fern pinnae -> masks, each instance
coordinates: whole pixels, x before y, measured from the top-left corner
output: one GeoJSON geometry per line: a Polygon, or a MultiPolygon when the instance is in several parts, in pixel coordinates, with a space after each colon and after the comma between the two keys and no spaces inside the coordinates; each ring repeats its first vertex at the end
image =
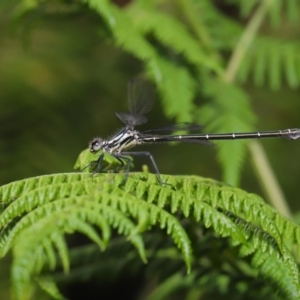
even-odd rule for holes
{"type": "MultiPolygon", "coordinates": [[[[162,194],[160,192],[159,195],[163,198],[170,197],[170,201],[172,204],[173,199],[176,198],[176,205],[183,213],[187,218],[190,214],[190,212],[193,208],[194,217],[197,221],[202,220],[207,227],[213,226],[216,231],[223,236],[231,236],[236,239],[240,242],[245,242],[243,235],[233,222],[221,213],[214,209],[208,204],[190,197],[187,197],[179,192],[175,192],[170,189],[164,189],[166,192],[162,194]],[[180,195],[180,197],[173,197],[171,194],[180,195]]],[[[160,219],[160,226],[164,227],[167,219],[160,219]]],[[[157,205],[162,208],[166,205],[165,199],[162,203],[158,198],[157,202],[163,204],[163,206],[157,205]]],[[[159,217],[155,213],[155,218],[159,217]]],[[[163,213],[166,214],[166,212],[163,213]]]]}
{"type": "Polygon", "coordinates": [[[281,51],[281,47],[278,47],[274,49],[269,53],[269,68],[268,79],[270,88],[274,90],[278,90],[281,86],[281,80],[282,82],[281,75],[282,68],[281,51]]]}
{"type": "Polygon", "coordinates": [[[60,292],[56,284],[51,276],[39,276],[39,277],[35,279],[35,280],[41,289],[43,290],[54,299],[57,300],[69,300],[63,296],[60,292]]]}
{"type": "MultiPolygon", "coordinates": [[[[106,248],[107,242],[102,239],[97,232],[90,224],[97,224],[99,220],[95,220],[95,216],[92,216],[95,212],[88,209],[84,209],[78,213],[82,215],[82,213],[86,214],[86,217],[82,218],[83,217],[79,218],[74,217],[64,220],[63,225],[64,230],[68,233],[73,233],[77,231],[83,234],[95,243],[102,251],[106,248]],[[90,217],[91,215],[93,220],[95,222],[92,222],[90,217]]],[[[103,224],[103,220],[102,218],[98,218],[96,219],[101,219],[101,223],[103,224]]],[[[102,229],[101,226],[100,229],[102,229]]]]}
{"type": "Polygon", "coordinates": [[[83,194],[87,194],[94,190],[99,185],[96,183],[82,181],[84,182],[70,183],[61,183],[50,186],[41,187],[33,190],[23,195],[16,199],[2,212],[0,220],[0,228],[6,225],[10,220],[27,212],[32,211],[35,207],[40,206],[57,199],[62,198],[66,198],[74,196],[83,194]]]}
{"type": "Polygon", "coordinates": [[[274,90],[278,90],[285,80],[291,88],[296,88],[300,83],[300,76],[298,70],[299,63],[298,56],[300,46],[299,45],[298,41],[281,40],[265,36],[263,36],[256,39],[252,46],[248,56],[244,57],[237,78],[243,82],[250,76],[250,70],[255,84],[260,85],[267,79],[267,82],[270,88],[274,90]]]}
{"type": "MultiPolygon", "coordinates": [[[[81,231],[101,247],[103,248],[103,243],[99,236],[89,224],[79,219],[74,216],[74,206],[71,210],[68,206],[69,215],[64,211],[60,211],[43,219],[27,229],[22,231],[22,235],[20,235],[14,247],[14,252],[16,257],[15,262],[17,269],[23,266],[19,265],[26,257],[28,258],[38,243],[37,250],[38,250],[42,249],[44,244],[42,241],[50,239],[57,249],[64,269],[67,272],[69,268],[69,263],[67,246],[59,227],[61,227],[68,232],[73,232],[74,230],[81,231]],[[22,249],[25,251],[19,252],[15,250],[24,245],[29,239],[31,243],[22,249]],[[35,232],[38,227],[41,233],[37,235],[32,234],[35,232]],[[54,220],[59,220],[57,224],[54,220]]],[[[82,216],[82,208],[78,207],[77,213],[82,216]]],[[[30,268],[26,270],[30,273],[38,270],[30,268]]],[[[90,214],[96,214],[96,211],[91,211],[90,214]]],[[[37,251],[33,251],[37,255],[37,251]]],[[[25,275],[26,279],[29,275],[25,275]]],[[[50,253],[53,252],[51,248],[50,253]]],[[[48,250],[49,246],[47,246],[48,250]]]]}
{"type": "MultiPolygon", "coordinates": [[[[82,213],[86,214],[86,216],[83,220],[96,225],[101,231],[101,234],[102,238],[97,244],[99,245],[100,249],[104,250],[106,247],[111,237],[111,230],[109,222],[106,219],[94,206],[92,203],[89,208],[89,206],[87,206],[87,210],[83,209],[86,207],[83,207],[82,213]]],[[[101,212],[105,211],[105,207],[101,207],[101,212]]],[[[97,236],[99,235],[98,233],[97,236]]]]}
{"type": "MultiPolygon", "coordinates": [[[[42,233],[35,230],[29,229],[24,230],[22,236],[19,237],[16,247],[14,247],[13,251],[15,260],[14,258],[12,269],[12,275],[14,290],[16,294],[16,299],[32,299],[33,290],[34,290],[32,279],[32,275],[35,273],[36,269],[35,261],[32,256],[34,255],[36,256],[41,253],[34,251],[40,247],[39,240],[44,238],[48,238],[51,236],[52,242],[54,238],[55,240],[56,246],[58,249],[64,268],[67,269],[69,264],[68,257],[68,251],[67,251],[64,239],[60,237],[60,232],[56,231],[50,226],[43,228],[42,233]]],[[[42,261],[42,258],[35,257],[35,259],[42,261]]]]}
{"type": "Polygon", "coordinates": [[[222,209],[228,210],[239,216],[243,216],[247,222],[251,222],[258,223],[261,229],[271,234],[278,244],[279,248],[283,247],[282,246],[282,240],[281,235],[278,229],[274,223],[271,218],[272,214],[272,210],[271,206],[269,211],[265,209],[268,205],[263,205],[258,197],[257,202],[248,195],[243,192],[239,195],[237,194],[233,194],[233,190],[231,196],[227,191],[226,195],[227,201],[225,201],[226,205],[224,207],[224,200],[221,205],[222,209]]]}
{"type": "MultiPolygon", "coordinates": [[[[177,204],[175,204],[176,209],[178,209],[183,212],[184,216],[187,217],[190,215],[190,212],[193,208],[194,217],[197,221],[202,220],[207,227],[213,226],[216,231],[223,236],[227,236],[229,235],[236,239],[240,242],[245,242],[245,239],[239,230],[234,223],[223,214],[214,209],[208,204],[202,201],[204,199],[196,199],[191,197],[193,192],[196,181],[192,181],[186,180],[185,187],[185,192],[188,192],[188,186],[190,187],[188,195],[191,195],[186,197],[186,193],[182,193],[178,191],[175,191],[168,187],[162,188],[158,195],[157,203],[158,207],[163,208],[166,206],[166,203],[170,204],[172,208],[173,206],[172,213],[176,212],[175,211],[173,201],[177,204]]],[[[166,219],[160,219],[160,225],[164,227],[166,219]]],[[[203,185],[206,190],[208,189],[207,185],[205,182],[203,185]]],[[[158,217],[156,213],[153,219],[158,217]]]]}
{"type": "MultiPolygon", "coordinates": [[[[6,238],[2,252],[4,255],[8,251],[16,238],[24,229],[29,228],[33,225],[44,219],[48,216],[48,217],[52,218],[55,213],[60,213],[64,209],[70,209],[70,205],[74,205],[79,204],[78,210],[82,209],[80,203],[88,200],[86,196],[81,197],[73,198],[57,200],[58,201],[48,203],[30,212],[21,219],[9,232],[6,238]]],[[[64,217],[65,218],[69,217],[67,213],[64,217]]],[[[105,229],[107,228],[104,225],[103,227],[105,229]]],[[[108,230],[103,230],[105,232],[108,230]]]]}
{"type": "Polygon", "coordinates": [[[170,200],[174,193],[170,188],[166,187],[166,188],[161,189],[159,193],[156,201],[156,205],[161,208],[163,208],[167,205],[166,204],[170,202],[169,200],[170,200]]]}
{"type": "Polygon", "coordinates": [[[90,174],[78,173],[64,173],[62,174],[57,174],[45,175],[31,178],[17,181],[4,185],[0,187],[1,203],[9,203],[13,201],[17,198],[24,194],[41,187],[50,186],[56,183],[62,183],[79,182],[86,179],[90,178],[90,174]]]}
{"type": "Polygon", "coordinates": [[[263,252],[268,252],[269,254],[276,253],[278,258],[281,256],[281,250],[277,241],[271,234],[252,224],[247,222],[246,221],[239,218],[238,219],[238,223],[237,223],[240,228],[245,228],[245,231],[247,235],[248,247],[254,247],[252,248],[256,250],[258,249],[263,252]]]}
{"type": "MultiPolygon", "coordinates": [[[[205,203],[201,203],[202,209],[202,215],[203,215],[201,219],[204,224],[206,228],[208,228],[212,226],[216,232],[217,233],[221,235],[219,236],[225,237],[229,236],[234,240],[238,241],[240,243],[245,243],[246,241],[244,234],[236,225],[232,220],[222,213],[213,208],[210,207],[210,205],[204,202],[205,203]]],[[[198,212],[198,209],[196,209],[195,212],[198,212]]]]}
{"type": "Polygon", "coordinates": [[[159,12],[156,10],[149,11],[151,10],[140,10],[141,13],[143,13],[143,18],[139,19],[133,19],[138,21],[136,25],[143,30],[144,34],[153,33],[157,38],[161,42],[166,44],[166,46],[171,47],[179,54],[182,53],[191,64],[198,65],[199,67],[203,65],[212,70],[220,74],[221,73],[221,69],[219,65],[215,63],[215,60],[211,59],[200,46],[199,42],[195,40],[184,25],[184,24],[179,22],[175,19],[166,14],[159,12]],[[164,24],[163,29],[159,24],[164,24]]]}
{"type": "Polygon", "coordinates": [[[297,296],[300,297],[300,293],[299,278],[299,269],[297,264],[294,258],[288,248],[284,246],[283,256],[283,260],[286,266],[288,271],[290,272],[292,276],[293,282],[297,288],[297,296]]]}
{"type": "Polygon", "coordinates": [[[150,218],[149,214],[147,210],[139,210],[137,220],[138,218],[138,223],[136,227],[136,231],[137,233],[141,233],[149,229],[150,218]]]}
{"type": "Polygon", "coordinates": [[[103,213],[105,213],[107,220],[111,226],[117,230],[119,234],[122,234],[130,238],[127,239],[134,245],[138,252],[143,262],[147,261],[145,253],[144,244],[141,236],[138,232],[137,227],[127,216],[116,209],[114,209],[106,205],[103,209],[103,213]]]}
{"type": "MultiPolygon", "coordinates": [[[[266,210],[266,205],[264,206],[256,204],[252,204],[251,208],[250,208],[252,212],[251,214],[244,215],[245,216],[245,220],[249,222],[253,222],[259,225],[261,229],[271,235],[276,241],[278,245],[279,249],[283,250],[282,249],[283,245],[282,237],[284,236],[282,232],[279,231],[277,226],[276,225],[273,220],[273,216],[274,212],[266,210]]],[[[240,214],[236,209],[235,213],[238,214],[242,215],[244,214],[240,214]]],[[[272,208],[269,209],[272,210],[272,208]]]]}
{"type": "MultiPolygon", "coordinates": [[[[34,247],[24,247],[24,252],[17,254],[14,250],[15,254],[15,258],[12,270],[13,270],[12,274],[14,281],[15,286],[16,284],[15,290],[19,291],[17,299],[32,299],[33,289],[33,282],[34,274],[37,274],[41,272],[43,267],[49,264],[49,257],[45,256],[44,248],[45,242],[44,240],[49,239],[57,249],[64,271],[68,271],[69,267],[69,262],[67,246],[64,239],[61,234],[58,230],[51,230],[51,234],[46,236],[42,241],[42,245],[38,243],[37,244],[33,243],[32,246],[34,247]],[[28,264],[28,260],[33,260],[34,263],[32,265],[28,264]],[[34,253],[34,260],[30,257],[34,253]]],[[[36,239],[30,239],[30,236],[32,236],[31,228],[28,233],[29,235],[22,236],[19,245],[24,245],[26,240],[32,242],[36,239]]],[[[54,266],[56,263],[56,256],[53,249],[51,249],[52,254],[51,255],[55,261],[54,266]]]]}
{"type": "Polygon", "coordinates": [[[181,200],[182,202],[182,195],[179,193],[175,193],[172,195],[170,206],[170,210],[173,215],[176,211],[180,210],[179,209],[179,207],[181,200]]]}
{"type": "Polygon", "coordinates": [[[119,203],[128,202],[128,205],[126,206],[127,212],[130,212],[133,216],[137,214],[139,210],[148,210],[150,215],[150,220],[152,226],[158,224],[162,229],[166,228],[167,233],[171,235],[177,246],[182,252],[185,261],[187,265],[188,270],[190,269],[191,253],[191,248],[189,239],[186,233],[176,218],[172,215],[163,209],[153,204],[148,203],[140,200],[128,194],[129,195],[124,195],[120,198],[119,203]],[[137,209],[134,208],[136,205],[137,209]]]}
{"type": "MultiPolygon", "coordinates": [[[[157,198],[162,197],[160,201],[160,205],[170,203],[173,214],[178,210],[181,201],[185,201],[186,195],[190,195],[190,197],[195,197],[197,202],[204,200],[210,205],[215,208],[220,207],[225,210],[231,211],[237,215],[244,216],[248,222],[258,222],[263,230],[272,235],[276,240],[281,249],[282,243],[282,236],[293,236],[294,245],[298,243],[297,233],[299,229],[297,225],[292,223],[285,218],[274,211],[274,209],[265,204],[259,196],[247,193],[239,189],[226,186],[221,186],[213,181],[212,184],[208,184],[206,179],[203,181],[197,178],[190,178],[183,181],[184,195],[178,192],[167,189],[166,188],[160,197],[160,194],[163,188],[159,189],[156,185],[155,192],[157,198]],[[168,197],[168,203],[163,197],[168,197]]],[[[176,177],[173,177],[173,185],[176,186],[176,177]]],[[[145,196],[149,196],[149,194],[143,194],[140,191],[140,197],[145,196]]],[[[151,203],[156,202],[153,198],[151,198],[151,203]]],[[[186,214],[187,212],[188,204],[185,208],[186,214]]],[[[142,190],[146,190],[144,186],[142,190]]]]}
{"type": "MultiPolygon", "coordinates": [[[[153,203],[157,199],[158,195],[161,190],[161,187],[153,185],[150,185],[147,191],[147,196],[146,198],[148,203],[153,203]]],[[[143,197],[145,193],[144,192],[145,190],[143,189],[142,193],[141,190],[137,191],[137,197],[141,198],[143,197]]]]}
{"type": "Polygon", "coordinates": [[[219,198],[219,196],[217,195],[212,195],[213,191],[219,191],[218,189],[214,189],[214,187],[219,187],[220,183],[213,180],[208,180],[204,178],[198,177],[194,178],[193,176],[189,176],[189,177],[182,180],[183,183],[182,188],[182,192],[188,197],[192,197],[201,200],[208,196],[211,198],[215,198],[217,202],[219,198]]]}
{"type": "MultiPolygon", "coordinates": [[[[204,194],[202,199],[197,199],[197,205],[199,205],[200,201],[204,199],[210,205],[214,207],[219,207],[226,211],[230,211],[240,216],[244,216],[247,222],[254,222],[259,223],[262,229],[272,235],[275,239],[278,244],[280,249],[282,249],[282,239],[281,237],[283,233],[279,231],[273,219],[277,215],[273,209],[264,204],[260,198],[254,195],[248,194],[241,190],[235,188],[207,186],[206,189],[206,195],[204,194]]],[[[193,188],[193,184],[186,186],[186,191],[188,187],[192,188],[188,194],[192,195],[194,193],[193,188]]],[[[209,220],[206,220],[206,226],[210,225],[209,220]]],[[[297,226],[293,229],[296,230],[297,226]]]]}
{"type": "Polygon", "coordinates": [[[166,80],[162,80],[158,82],[158,88],[164,102],[165,113],[167,117],[172,118],[176,118],[177,122],[192,122],[193,118],[194,103],[194,99],[196,86],[195,80],[191,74],[183,67],[179,65],[175,65],[168,61],[169,60],[158,59],[162,74],[171,74],[173,75],[166,80]],[[177,86],[176,90],[172,87],[177,86]]]}
{"type": "Polygon", "coordinates": [[[276,225],[270,217],[270,215],[268,214],[264,215],[261,211],[258,216],[260,217],[260,224],[261,228],[269,233],[275,239],[278,244],[280,250],[282,251],[283,247],[282,236],[279,231],[276,225]]]}
{"type": "Polygon", "coordinates": [[[299,84],[299,74],[297,74],[298,67],[297,62],[297,58],[299,57],[298,53],[295,53],[294,49],[290,48],[292,47],[287,47],[285,50],[284,57],[283,57],[285,69],[286,79],[288,83],[291,88],[296,88],[299,84]]]}
{"type": "Polygon", "coordinates": [[[160,69],[157,63],[157,58],[156,53],[154,49],[151,45],[142,35],[138,29],[134,26],[132,21],[130,17],[120,12],[118,8],[113,4],[106,0],[105,1],[87,0],[87,3],[99,14],[105,19],[109,26],[115,38],[117,44],[130,53],[131,53],[140,59],[144,61],[148,61],[148,66],[157,77],[161,77],[160,73],[160,69]]]}
{"type": "Polygon", "coordinates": [[[40,245],[37,247],[36,247],[34,255],[34,262],[35,260],[34,270],[37,274],[41,272],[44,266],[46,261],[47,261],[47,257],[44,251],[44,248],[40,245]]]}
{"type": "MultiPolygon", "coordinates": [[[[70,263],[68,249],[67,244],[63,236],[63,234],[57,227],[56,231],[54,227],[53,229],[49,236],[48,237],[54,245],[58,251],[58,254],[63,267],[64,272],[69,272],[70,267],[70,263]]],[[[50,223],[48,222],[47,222],[48,224],[50,223]]],[[[30,230],[31,232],[31,227],[30,230]]]]}
{"type": "MultiPolygon", "coordinates": [[[[238,128],[242,131],[251,131],[252,129],[255,118],[251,108],[249,98],[242,90],[231,84],[225,83],[219,80],[212,80],[208,78],[204,82],[207,96],[211,97],[215,100],[198,110],[198,118],[205,122],[209,122],[208,131],[213,131],[217,132],[221,130],[231,132],[238,128]]],[[[217,158],[223,168],[223,177],[226,182],[236,186],[240,177],[239,174],[245,157],[246,149],[246,141],[238,141],[238,143],[225,143],[227,142],[218,143],[218,149],[217,158]]]]}
{"type": "MultiPolygon", "coordinates": [[[[131,211],[128,209],[129,205],[128,204],[122,205],[124,212],[120,212],[117,202],[121,203],[127,200],[121,197],[120,199],[115,195],[112,196],[108,194],[101,193],[101,195],[94,195],[92,199],[93,200],[100,203],[94,204],[96,203],[85,204],[85,206],[90,205],[93,210],[104,215],[106,220],[113,228],[117,229],[118,233],[129,237],[130,242],[135,246],[142,260],[145,262],[147,262],[143,243],[142,238],[138,233],[147,218],[143,212],[137,215],[133,212],[138,212],[134,207],[131,211]],[[126,216],[130,212],[134,214],[133,217],[143,217],[142,221],[137,226],[126,216]],[[111,201],[110,196],[115,201],[111,201]],[[116,205],[109,205],[112,203],[116,205]],[[120,201],[116,201],[117,198],[120,201]]],[[[137,204],[133,203],[135,205],[137,204]]]]}
{"type": "Polygon", "coordinates": [[[45,254],[47,257],[47,263],[49,267],[50,270],[55,270],[57,263],[56,254],[50,239],[43,239],[41,243],[41,246],[44,248],[45,254]]]}
{"type": "Polygon", "coordinates": [[[254,83],[258,86],[260,87],[264,85],[265,81],[265,76],[267,69],[267,51],[262,51],[262,52],[257,58],[255,62],[254,70],[253,74],[254,72],[253,78],[254,76],[254,83]]]}
{"type": "Polygon", "coordinates": [[[287,256],[286,255],[279,257],[275,253],[271,254],[258,251],[253,256],[252,261],[252,265],[257,268],[259,268],[260,272],[264,277],[271,278],[280,288],[281,294],[285,294],[285,299],[298,299],[300,296],[299,288],[298,271],[298,267],[294,260],[290,255],[289,251],[285,252],[287,256]]]}
{"type": "Polygon", "coordinates": [[[190,239],[182,226],[176,217],[175,217],[166,211],[152,204],[146,204],[149,208],[151,217],[150,219],[152,225],[159,225],[163,229],[165,228],[167,232],[172,238],[172,239],[181,251],[185,262],[187,266],[188,274],[190,271],[191,267],[192,251],[190,239]]]}

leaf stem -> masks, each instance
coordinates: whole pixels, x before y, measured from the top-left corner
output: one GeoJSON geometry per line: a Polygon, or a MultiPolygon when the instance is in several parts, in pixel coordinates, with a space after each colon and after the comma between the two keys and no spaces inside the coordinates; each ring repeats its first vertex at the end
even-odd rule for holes
{"type": "MultiPolygon", "coordinates": [[[[252,157],[252,161],[253,167],[259,179],[260,184],[269,202],[279,211],[284,215],[291,218],[291,214],[285,198],[274,173],[269,163],[264,150],[258,142],[253,141],[248,144],[249,151],[252,157]]],[[[263,21],[268,10],[274,1],[272,0],[263,0],[260,4],[250,20],[244,31],[244,32],[235,48],[227,66],[224,77],[225,81],[230,82],[234,82],[236,75],[241,63],[256,35],[263,21]]]]}
{"type": "Polygon", "coordinates": [[[261,183],[262,188],[270,203],[280,212],[287,217],[291,219],[292,215],[288,206],[286,202],[282,191],[278,183],[270,165],[266,156],[265,152],[262,147],[260,143],[256,141],[250,142],[248,147],[252,156],[252,160],[253,166],[258,178],[261,183]]]}
{"type": "Polygon", "coordinates": [[[260,2],[261,3],[247,25],[245,30],[233,52],[229,61],[225,74],[225,78],[227,82],[233,82],[237,73],[238,69],[240,66],[241,62],[249,48],[256,35],[259,28],[264,19],[265,15],[273,1],[274,0],[265,0],[260,2]]]}

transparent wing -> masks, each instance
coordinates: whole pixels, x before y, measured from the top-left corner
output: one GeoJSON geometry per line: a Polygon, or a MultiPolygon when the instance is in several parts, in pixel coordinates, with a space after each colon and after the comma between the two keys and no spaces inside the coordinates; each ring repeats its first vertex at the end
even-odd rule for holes
{"type": "Polygon", "coordinates": [[[129,112],[134,115],[143,115],[150,111],[154,103],[155,99],[154,89],[152,85],[150,83],[137,78],[133,79],[131,79],[128,84],[128,94],[129,108],[129,112]]]}
{"type": "Polygon", "coordinates": [[[146,123],[149,120],[143,115],[150,111],[152,107],[155,100],[154,91],[153,86],[149,83],[140,79],[135,78],[130,80],[128,84],[128,92],[129,112],[116,112],[117,117],[126,125],[132,127],[146,123]]]}
{"type": "Polygon", "coordinates": [[[160,132],[169,132],[182,130],[189,131],[202,130],[204,127],[200,125],[192,123],[177,123],[179,124],[175,124],[159,128],[143,131],[143,133],[160,132]]]}
{"type": "Polygon", "coordinates": [[[126,125],[128,125],[132,127],[146,123],[148,121],[146,117],[142,115],[137,115],[132,113],[120,112],[115,112],[116,116],[126,125]]]}

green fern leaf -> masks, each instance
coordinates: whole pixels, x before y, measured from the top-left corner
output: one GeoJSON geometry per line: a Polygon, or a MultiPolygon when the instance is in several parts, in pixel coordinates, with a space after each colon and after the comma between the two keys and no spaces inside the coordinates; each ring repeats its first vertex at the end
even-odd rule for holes
{"type": "MultiPolygon", "coordinates": [[[[49,269],[52,271],[55,270],[57,262],[55,250],[54,250],[52,242],[48,239],[44,239],[41,244],[41,245],[44,250],[46,257],[47,264],[49,265],[49,269]]],[[[9,248],[8,245],[9,244],[8,242],[6,248],[9,248]]],[[[5,251],[6,250],[2,251],[5,252],[5,251]]]]}
{"type": "Polygon", "coordinates": [[[258,252],[253,256],[252,263],[255,267],[260,267],[260,271],[264,277],[271,277],[280,289],[284,291],[285,297],[284,299],[297,299],[300,297],[299,288],[299,280],[297,276],[298,271],[297,266],[293,260],[294,259],[290,260],[287,256],[286,259],[288,264],[287,266],[281,258],[275,257],[272,255],[261,252],[258,252]],[[291,272],[292,269],[295,272],[291,272]],[[291,264],[291,266],[288,265],[291,264]]]}
{"type": "Polygon", "coordinates": [[[58,288],[53,279],[49,276],[44,276],[36,279],[37,282],[40,288],[46,292],[46,293],[52,297],[52,299],[59,300],[67,300],[60,292],[58,288]]]}
{"type": "MultiPolygon", "coordinates": [[[[202,108],[198,111],[199,119],[207,123],[207,130],[209,131],[220,132],[221,129],[224,132],[235,132],[237,128],[240,132],[247,131],[251,131],[253,128],[254,119],[255,119],[250,106],[247,95],[238,88],[220,81],[215,81],[208,79],[206,83],[206,94],[211,97],[213,101],[202,108]]],[[[237,185],[239,181],[239,175],[241,171],[241,167],[245,157],[246,147],[246,141],[235,141],[229,143],[223,142],[218,144],[218,159],[223,168],[223,175],[224,181],[232,185],[237,185]]]]}
{"type": "MultiPolygon", "coordinates": [[[[182,224],[185,220],[192,220],[197,224],[201,223],[205,228],[210,228],[218,237],[229,237],[233,245],[240,246],[240,254],[244,256],[254,255],[267,252],[271,260],[278,259],[285,267],[286,272],[293,282],[288,284],[284,278],[272,277],[274,282],[285,290],[290,286],[294,290],[298,290],[298,269],[290,250],[295,247],[299,240],[299,227],[280,215],[273,209],[264,203],[260,197],[249,194],[242,190],[227,186],[213,180],[200,178],[196,176],[162,176],[164,181],[171,185],[162,186],[158,183],[156,175],[143,173],[130,174],[126,183],[122,174],[102,174],[92,177],[87,174],[70,174],[48,175],[13,183],[3,186],[0,190],[5,208],[1,215],[0,222],[3,233],[1,240],[2,248],[2,256],[13,250],[13,258],[12,278],[16,299],[29,299],[34,292],[35,286],[33,279],[43,270],[55,270],[60,263],[66,273],[72,263],[64,235],[79,231],[92,240],[103,252],[111,237],[111,228],[122,234],[134,245],[143,261],[147,260],[145,246],[141,236],[156,226],[166,231],[177,247],[166,247],[164,254],[173,253],[178,261],[179,256],[175,249],[179,249],[189,273],[194,264],[193,242],[182,224]]],[[[265,257],[254,263],[255,268],[264,268],[265,257]]],[[[55,293],[55,287],[50,284],[49,291],[55,293]]],[[[270,269],[265,270],[267,277],[270,269]]],[[[150,251],[147,255],[153,255],[150,251]]]]}
{"type": "MultiPolygon", "coordinates": [[[[68,254],[67,245],[65,240],[62,235],[60,231],[58,230],[53,229],[50,235],[48,236],[52,243],[54,244],[58,251],[63,267],[64,271],[67,272],[69,271],[70,265],[68,254]]],[[[47,223],[53,222],[52,220],[49,222],[47,219],[42,220],[44,221],[42,222],[47,223]]],[[[31,229],[35,227],[34,225],[33,227],[28,230],[31,231],[30,234],[33,234],[34,231],[36,231],[31,229]]],[[[21,240],[19,243],[22,245],[22,242],[25,242],[21,240]]],[[[26,237],[26,234],[23,235],[26,237]]],[[[15,243],[18,244],[18,243],[19,242],[15,243]]]]}
{"type": "MultiPolygon", "coordinates": [[[[191,122],[193,119],[192,111],[193,113],[194,106],[193,102],[195,94],[196,86],[195,82],[193,78],[184,67],[177,66],[166,60],[160,59],[159,61],[161,69],[164,74],[172,74],[172,76],[165,77],[160,81],[158,83],[158,89],[162,98],[165,113],[168,118],[175,118],[179,122],[191,122]]],[[[151,75],[149,71],[147,72],[151,75]]]]}
{"type": "MultiPolygon", "coordinates": [[[[90,152],[90,149],[84,149],[79,155],[75,163],[74,168],[76,170],[81,171],[88,168],[87,172],[88,171],[93,172],[93,167],[94,167],[92,163],[97,161],[97,160],[102,153],[100,152],[96,154],[90,152]]],[[[105,153],[102,165],[103,170],[109,169],[113,169],[119,166],[119,161],[114,157],[106,153],[105,153]]]]}
{"type": "Polygon", "coordinates": [[[129,6],[128,13],[134,21],[137,28],[140,28],[144,35],[152,34],[161,42],[172,49],[178,54],[183,54],[190,63],[196,65],[203,66],[216,72],[221,74],[221,67],[216,63],[215,59],[210,58],[201,47],[198,41],[194,38],[183,24],[173,17],[164,13],[158,11],[154,7],[151,11],[148,6],[145,10],[138,0],[136,2],[129,6]],[[133,17],[137,15],[141,15],[143,17],[135,18],[133,17]],[[164,23],[164,27],[160,25],[164,23]]]}
{"type": "MultiPolygon", "coordinates": [[[[88,2],[91,8],[101,15],[109,25],[118,45],[138,58],[145,62],[147,74],[156,81],[163,100],[166,113],[169,117],[175,118],[180,122],[187,122],[192,121],[192,114],[194,107],[192,103],[195,94],[196,86],[193,75],[189,73],[185,67],[175,64],[170,61],[161,58],[154,47],[147,41],[147,32],[151,30],[156,34],[160,40],[169,44],[178,52],[182,52],[193,64],[197,64],[198,68],[202,67],[220,73],[220,66],[212,59],[202,51],[197,42],[189,35],[187,30],[177,21],[166,15],[142,11],[144,18],[132,18],[130,7],[126,10],[126,15],[108,1],[101,1],[89,0],[88,2]],[[161,29],[160,20],[166,22],[166,26],[161,29]],[[191,47],[186,47],[182,41],[186,41],[191,47]],[[176,27],[177,32],[174,36],[174,26],[176,27]]],[[[133,11],[139,7],[132,7],[133,11]]]]}
{"type": "Polygon", "coordinates": [[[287,16],[287,20],[290,22],[294,22],[298,20],[299,1],[295,0],[290,0],[286,1],[282,0],[278,0],[265,3],[258,0],[248,1],[230,0],[230,2],[234,3],[239,6],[242,17],[247,18],[256,10],[258,5],[263,5],[267,6],[268,10],[268,14],[270,15],[271,25],[277,28],[284,19],[283,16],[287,16]]]}
{"type": "Polygon", "coordinates": [[[245,56],[238,73],[238,79],[245,83],[246,78],[249,77],[251,70],[253,73],[253,77],[254,83],[260,86],[265,82],[266,78],[268,78],[268,82],[271,89],[278,90],[281,86],[284,79],[285,79],[291,88],[299,87],[300,81],[298,69],[299,64],[298,55],[300,47],[298,41],[291,41],[276,39],[268,37],[259,37],[253,44],[247,56],[245,56]]]}

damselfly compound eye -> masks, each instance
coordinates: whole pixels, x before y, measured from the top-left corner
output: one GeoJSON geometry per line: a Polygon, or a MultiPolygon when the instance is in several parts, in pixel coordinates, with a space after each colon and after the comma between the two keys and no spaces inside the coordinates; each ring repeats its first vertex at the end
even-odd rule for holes
{"type": "Polygon", "coordinates": [[[94,153],[100,150],[101,148],[103,139],[99,138],[95,138],[95,140],[94,138],[90,144],[89,149],[90,147],[90,152],[94,153]]]}

